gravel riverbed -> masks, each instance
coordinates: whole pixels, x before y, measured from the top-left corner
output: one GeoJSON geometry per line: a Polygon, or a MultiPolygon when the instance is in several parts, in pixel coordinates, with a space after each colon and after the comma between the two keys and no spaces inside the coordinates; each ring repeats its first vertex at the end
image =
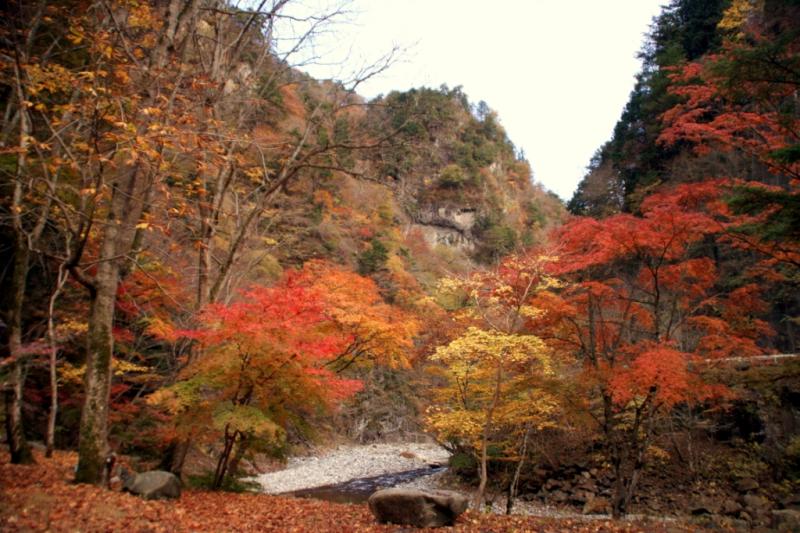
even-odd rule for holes
{"type": "Polygon", "coordinates": [[[291,458],[284,469],[259,475],[253,479],[261,485],[264,492],[272,494],[289,492],[343,482],[357,478],[362,478],[417,469],[433,464],[446,465],[448,458],[448,452],[434,443],[414,443],[392,444],[383,443],[366,445],[343,445],[315,456],[291,458]]]}
{"type": "MultiPolygon", "coordinates": [[[[342,445],[315,455],[291,458],[284,469],[260,475],[254,478],[261,486],[265,493],[275,494],[291,492],[339,483],[358,478],[368,478],[384,474],[395,473],[422,468],[432,464],[446,465],[450,454],[435,443],[415,443],[393,444],[382,443],[366,445],[342,445]]],[[[396,487],[427,489],[447,489],[469,494],[472,489],[457,482],[446,472],[438,472],[431,475],[425,475],[396,487]]],[[[548,506],[531,502],[517,501],[513,514],[519,514],[561,518],[576,518],[581,516],[548,506]]],[[[505,499],[501,497],[494,502],[492,512],[505,513],[505,499]]]]}
{"type": "MultiPolygon", "coordinates": [[[[271,494],[285,493],[340,483],[359,478],[365,478],[423,468],[432,465],[447,465],[449,453],[435,443],[381,443],[365,445],[344,445],[309,456],[290,458],[284,469],[259,475],[252,478],[261,485],[263,492],[271,494]]],[[[554,507],[537,502],[517,500],[513,509],[513,514],[577,520],[609,519],[609,515],[583,515],[570,509],[554,507]]],[[[447,489],[469,494],[474,489],[463,484],[446,471],[440,471],[430,474],[396,486],[400,487],[426,489],[447,489]]],[[[491,512],[499,514],[505,514],[505,497],[498,495],[492,501],[491,512]]],[[[672,523],[674,519],[662,518],[664,524],[672,523]]],[[[631,516],[627,519],[639,519],[644,518],[631,516]]]]}

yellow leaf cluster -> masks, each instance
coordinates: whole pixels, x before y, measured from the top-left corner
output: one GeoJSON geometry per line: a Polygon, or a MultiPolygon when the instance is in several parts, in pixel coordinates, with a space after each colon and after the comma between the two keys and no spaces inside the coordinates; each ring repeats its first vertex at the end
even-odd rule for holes
{"type": "Polygon", "coordinates": [[[541,365],[543,374],[552,374],[551,364],[547,347],[541,339],[534,335],[510,334],[473,327],[469,327],[465,333],[445,346],[440,346],[431,359],[453,366],[468,361],[478,360],[493,363],[517,363],[537,360],[541,365]]]}
{"type": "Polygon", "coordinates": [[[763,10],[764,0],[733,0],[730,5],[725,11],[722,18],[718,24],[718,29],[736,32],[736,36],[742,36],[741,31],[753,13],[759,12],[763,10]]]}
{"type": "MultiPolygon", "coordinates": [[[[83,382],[83,378],[85,373],[85,365],[75,366],[65,362],[59,369],[60,378],[63,383],[79,384],[83,382]]],[[[112,371],[115,376],[122,376],[133,373],[147,373],[151,370],[149,367],[114,358],[112,362],[112,371]]]]}

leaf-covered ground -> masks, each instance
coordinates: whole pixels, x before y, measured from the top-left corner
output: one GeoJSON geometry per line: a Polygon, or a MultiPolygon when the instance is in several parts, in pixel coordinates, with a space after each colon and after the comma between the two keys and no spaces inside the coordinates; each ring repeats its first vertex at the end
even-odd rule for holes
{"type": "MultiPolygon", "coordinates": [[[[138,532],[209,531],[315,532],[322,532],[409,531],[399,526],[376,524],[366,505],[344,505],[315,500],[297,499],[257,494],[239,494],[197,491],[185,491],[178,501],[146,501],[128,494],[70,482],[76,459],[75,453],[57,452],[51,460],[37,454],[38,465],[29,466],[9,465],[7,452],[0,455],[0,531],[115,531],[138,532]]],[[[468,512],[460,517],[455,527],[438,529],[434,531],[484,532],[567,531],[593,532],[684,531],[688,530],[673,524],[647,523],[616,523],[605,521],[559,520],[530,517],[509,517],[468,512]]]]}

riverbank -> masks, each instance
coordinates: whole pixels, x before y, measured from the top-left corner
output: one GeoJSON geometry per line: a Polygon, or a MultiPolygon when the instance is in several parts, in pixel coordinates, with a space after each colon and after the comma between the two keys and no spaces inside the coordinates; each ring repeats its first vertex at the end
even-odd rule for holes
{"type": "MultiPolygon", "coordinates": [[[[316,498],[334,502],[363,502],[362,485],[371,483],[376,476],[424,469],[431,465],[446,465],[449,457],[448,452],[434,443],[381,443],[365,445],[343,445],[308,456],[291,458],[284,469],[260,475],[252,479],[260,484],[264,493],[316,498]],[[313,490],[322,487],[319,491],[313,490]]],[[[571,508],[548,505],[541,502],[516,499],[512,511],[513,515],[529,516],[583,522],[611,519],[608,514],[583,514],[571,508]]],[[[401,488],[436,489],[454,490],[469,495],[475,488],[465,484],[446,470],[432,470],[432,474],[418,473],[411,481],[382,485],[401,488]]],[[[496,494],[489,491],[486,496],[488,505],[480,510],[502,515],[506,513],[506,494],[496,494]]],[[[674,518],[657,520],[663,523],[674,523],[674,518]]],[[[628,519],[641,520],[643,516],[632,516],[628,519]]],[[[380,481],[398,481],[393,479],[380,481]]]]}
{"type": "MultiPolygon", "coordinates": [[[[37,464],[25,466],[8,464],[8,453],[0,447],[0,532],[140,531],[174,533],[232,531],[319,533],[363,532],[390,533],[399,531],[398,526],[377,524],[366,505],[336,504],[319,500],[280,497],[262,494],[240,494],[187,490],[176,500],[146,501],[132,495],[90,485],[72,483],[77,457],[74,452],[57,451],[53,458],[46,458],[38,451],[34,452],[37,464]]],[[[510,517],[468,511],[457,519],[455,527],[424,531],[448,531],[466,533],[536,531],[542,533],[553,533],[566,531],[618,533],[659,532],[675,533],[694,530],[693,528],[647,521],[639,522],[586,521],[532,517],[510,517]]]]}

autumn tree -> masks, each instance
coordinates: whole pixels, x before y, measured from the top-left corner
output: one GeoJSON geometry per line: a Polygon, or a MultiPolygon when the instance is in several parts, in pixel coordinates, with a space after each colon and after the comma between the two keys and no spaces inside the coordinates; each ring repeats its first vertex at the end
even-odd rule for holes
{"type": "MultiPolygon", "coordinates": [[[[309,261],[301,271],[288,271],[274,287],[252,287],[232,304],[208,303],[201,312],[199,329],[182,333],[199,344],[201,355],[190,359],[174,384],[155,393],[149,402],[169,410],[172,421],[162,435],[173,442],[206,442],[221,435],[224,443],[211,486],[218,489],[234,475],[238,461],[251,449],[270,451],[283,445],[287,427],[302,432],[310,420],[361,388],[360,381],[345,377],[350,366],[379,365],[407,367],[419,325],[413,315],[384,302],[374,281],[342,268],[320,261],[309,261]]],[[[147,330],[152,336],[172,337],[182,334],[172,326],[153,316],[147,330]]]]}
{"type": "Polygon", "coordinates": [[[615,518],[627,512],[647,459],[658,419],[679,404],[697,404],[725,394],[724,388],[704,381],[697,365],[705,360],[762,353],[758,340],[769,334],[771,329],[757,317],[763,309],[757,285],[745,284],[727,293],[717,291],[718,271],[714,259],[706,253],[704,244],[720,232],[720,225],[709,206],[718,200],[718,189],[712,184],[681,186],[669,191],[649,196],[642,205],[642,216],[619,214],[600,220],[578,217],[558,232],[562,250],[552,270],[565,278],[566,286],[558,292],[542,293],[537,304],[547,310],[539,333],[563,353],[573,354],[582,368],[581,382],[592,401],[591,405],[614,477],[612,509],[615,518]]]}
{"type": "Polygon", "coordinates": [[[452,297],[462,297],[464,306],[459,312],[464,330],[454,340],[437,348],[431,360],[439,364],[443,383],[435,392],[436,404],[428,411],[427,422],[438,438],[459,448],[465,448],[475,456],[478,465],[479,485],[473,499],[475,507],[482,505],[489,477],[488,465],[492,448],[500,447],[502,457],[518,459],[518,469],[509,491],[509,498],[513,499],[516,483],[524,459],[526,443],[531,431],[539,430],[551,424],[558,407],[555,397],[543,384],[553,373],[553,365],[548,347],[540,338],[526,330],[526,322],[539,316],[540,311],[530,303],[538,292],[557,286],[557,282],[543,271],[550,258],[542,256],[512,256],[503,261],[496,269],[477,273],[466,279],[449,278],[442,281],[441,290],[452,297]]]}
{"type": "Polygon", "coordinates": [[[638,56],[642,61],[641,71],[637,74],[634,87],[618,121],[614,127],[611,139],[600,148],[599,160],[592,161],[587,173],[575,192],[569,206],[574,214],[598,214],[603,212],[634,211],[643,197],[653,187],[661,183],[682,180],[685,176],[674,176],[671,169],[681,153],[681,146],[665,145],[656,142],[664,127],[658,117],[676,104],[676,96],[669,90],[671,83],[669,76],[673,68],[685,61],[694,61],[705,54],[717,50],[721,42],[716,26],[722,16],[727,3],[721,0],[672,0],[665,3],[661,12],[653,21],[638,56]],[[607,193],[598,195],[598,190],[607,193]]]}
{"type": "Polygon", "coordinates": [[[794,350],[798,309],[792,295],[796,290],[797,269],[800,265],[800,197],[797,190],[800,177],[800,152],[798,143],[800,120],[797,109],[796,95],[800,82],[798,52],[800,48],[797,26],[798,7],[783,3],[754,3],[737,1],[731,3],[718,27],[724,45],[715,53],[704,56],[673,70],[670,75],[670,91],[679,101],[661,116],[664,128],[658,140],[665,146],[683,145],[690,147],[697,158],[712,154],[740,160],[744,163],[733,168],[725,175],[726,181],[720,192],[720,214],[725,220],[726,245],[752,256],[746,272],[777,289],[769,294],[774,306],[788,314],[779,321],[786,350],[794,350]]]}
{"type": "Polygon", "coordinates": [[[8,439],[12,463],[33,463],[33,457],[25,438],[22,416],[22,399],[29,356],[23,345],[23,312],[29,267],[33,250],[38,245],[46,226],[52,202],[47,200],[32,204],[30,199],[39,184],[33,177],[31,154],[35,147],[30,96],[36,89],[27,87],[24,68],[36,51],[32,34],[36,29],[27,30],[25,16],[42,19],[44,8],[43,4],[24,14],[21,5],[18,13],[7,12],[9,22],[3,26],[3,55],[0,63],[8,92],[2,130],[2,140],[4,168],[3,183],[9,203],[4,202],[2,207],[10,223],[13,245],[13,262],[11,266],[10,296],[6,313],[9,354],[2,367],[11,366],[10,388],[5,395],[8,439]]]}
{"type": "Polygon", "coordinates": [[[341,372],[356,361],[370,358],[379,363],[405,365],[417,325],[414,320],[383,302],[372,280],[319,262],[311,262],[302,271],[288,271],[281,281],[271,287],[255,287],[243,293],[241,300],[231,304],[208,304],[202,314],[202,328],[190,334],[201,343],[204,353],[185,369],[176,384],[155,394],[150,401],[165,405],[175,418],[175,430],[184,436],[208,439],[207,428],[212,427],[224,439],[212,486],[219,489],[230,472],[232,456],[240,457],[248,446],[269,444],[275,446],[283,440],[287,426],[302,427],[301,419],[312,418],[319,407],[328,407],[360,390],[361,382],[341,376],[341,372]]]}
{"type": "MultiPolygon", "coordinates": [[[[17,151],[17,175],[10,181],[19,192],[16,211],[29,216],[38,213],[40,222],[71,236],[72,247],[64,257],[60,251],[35,249],[37,239],[26,239],[27,250],[18,249],[14,259],[21,262],[17,272],[23,283],[28,270],[23,261],[34,251],[58,257],[73,277],[86,287],[91,301],[86,354],[86,401],[81,424],[81,449],[77,480],[96,482],[100,479],[107,446],[107,423],[113,340],[112,334],[116,294],[120,277],[129,266],[130,253],[138,247],[138,237],[147,208],[155,200],[157,187],[169,165],[166,153],[177,148],[176,119],[185,107],[180,94],[181,84],[171,69],[172,51],[183,51],[189,20],[195,16],[196,4],[181,10],[177,2],[165,6],[162,14],[145,5],[100,3],[52,5],[42,2],[27,6],[17,5],[12,19],[18,26],[7,43],[12,62],[4,62],[4,68],[15,72],[14,98],[9,101],[7,131],[19,131],[26,141],[17,151]],[[165,20],[169,22],[162,33],[155,31],[165,20]]],[[[30,222],[34,237],[39,223],[30,222]]]]}

